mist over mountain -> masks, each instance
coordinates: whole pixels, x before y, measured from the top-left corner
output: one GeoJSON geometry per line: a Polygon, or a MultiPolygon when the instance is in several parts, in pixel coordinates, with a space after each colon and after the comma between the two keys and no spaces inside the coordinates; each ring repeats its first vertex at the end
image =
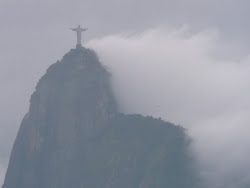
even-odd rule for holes
{"type": "Polygon", "coordinates": [[[42,188],[91,187],[102,188],[129,187],[152,188],[157,187],[162,188],[169,187],[173,188],[188,187],[201,187],[197,169],[189,149],[190,141],[183,128],[164,121],[160,119],[138,115],[121,115],[110,86],[110,75],[100,63],[94,51],[84,48],[79,48],[70,51],[61,60],[49,67],[46,73],[37,84],[36,90],[31,97],[29,110],[22,122],[13,147],[4,183],[3,188],[42,188]]]}
{"type": "Polygon", "coordinates": [[[249,85],[250,75],[250,55],[231,58],[232,54],[229,49],[236,46],[219,42],[222,34],[220,30],[209,29],[196,33],[190,33],[187,27],[170,29],[161,27],[147,30],[141,33],[120,33],[89,41],[87,46],[95,49],[102,62],[107,66],[112,73],[112,82],[115,95],[124,113],[136,113],[158,117],[176,124],[180,124],[186,128],[189,135],[193,140],[192,145],[193,151],[200,166],[200,173],[206,180],[208,186],[215,188],[233,188],[250,187],[250,162],[249,157],[250,153],[249,136],[250,89],[249,85]]]}

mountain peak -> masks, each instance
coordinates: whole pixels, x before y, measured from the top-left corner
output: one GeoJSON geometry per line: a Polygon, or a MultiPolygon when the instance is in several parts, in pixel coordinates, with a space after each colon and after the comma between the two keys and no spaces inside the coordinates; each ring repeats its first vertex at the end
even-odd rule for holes
{"type": "Polygon", "coordinates": [[[80,155],[78,150],[87,140],[100,132],[104,127],[105,123],[117,113],[116,103],[111,90],[109,82],[110,74],[103,68],[96,55],[93,51],[85,48],[72,50],[64,56],[62,60],[50,66],[44,75],[37,84],[36,89],[31,98],[29,111],[23,120],[12,151],[10,161],[5,180],[4,187],[11,188],[21,187],[30,188],[35,188],[38,181],[39,174],[44,170],[43,165],[50,169],[49,173],[54,173],[56,169],[51,165],[58,163],[59,157],[63,161],[71,160],[69,164],[72,168],[78,168],[74,165],[75,157],[80,155]],[[40,170],[36,169],[38,164],[41,168],[40,170]],[[23,181],[23,186],[19,184],[23,181]],[[38,156],[38,153],[44,157],[38,156]]]}
{"type": "Polygon", "coordinates": [[[12,150],[3,188],[66,188],[70,187],[99,188],[151,188],[155,187],[160,188],[170,187],[174,188],[187,187],[194,187],[196,180],[192,160],[188,152],[188,145],[189,141],[182,128],[152,117],[144,117],[140,115],[123,115],[118,113],[116,102],[110,86],[110,75],[100,63],[94,51],[82,47],[73,49],[64,56],[62,60],[50,66],[38,83],[35,91],[31,97],[29,111],[23,120],[12,150]]]}

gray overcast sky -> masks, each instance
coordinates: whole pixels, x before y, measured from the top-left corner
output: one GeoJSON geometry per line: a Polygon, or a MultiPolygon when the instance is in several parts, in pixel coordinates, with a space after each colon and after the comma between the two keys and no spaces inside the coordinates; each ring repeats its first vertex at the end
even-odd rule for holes
{"type": "Polygon", "coordinates": [[[188,0],[108,0],[104,1],[82,0],[55,0],[51,1],[47,0],[42,1],[22,0],[24,1],[12,0],[1,0],[0,5],[0,13],[1,33],[14,31],[18,30],[20,34],[28,30],[32,33],[39,29],[50,33],[49,30],[62,29],[80,23],[88,26],[91,30],[91,36],[99,35],[132,29],[133,30],[138,30],[159,25],[177,25],[188,24],[197,29],[211,27],[216,27],[222,30],[230,38],[234,38],[238,40],[249,33],[249,27],[248,19],[250,14],[249,9],[250,2],[246,0],[188,0]]]}
{"type": "MultiPolygon", "coordinates": [[[[0,165],[0,170],[8,158],[15,137],[23,117],[28,109],[30,96],[38,80],[45,71],[48,66],[60,59],[71,48],[75,46],[75,34],[68,29],[79,24],[90,29],[84,35],[84,40],[91,40],[91,39],[124,32],[139,33],[146,30],[159,27],[176,28],[187,25],[191,34],[210,29],[217,29],[220,34],[218,46],[228,46],[225,52],[219,47],[223,56],[230,58],[247,55],[250,50],[250,26],[249,22],[250,14],[250,1],[246,0],[107,0],[103,1],[89,0],[45,0],[41,1],[27,0],[0,0],[0,114],[0,163],[3,161],[0,165]]],[[[0,184],[2,173],[0,172],[0,184]]],[[[214,47],[215,52],[218,47],[214,47]]]]}

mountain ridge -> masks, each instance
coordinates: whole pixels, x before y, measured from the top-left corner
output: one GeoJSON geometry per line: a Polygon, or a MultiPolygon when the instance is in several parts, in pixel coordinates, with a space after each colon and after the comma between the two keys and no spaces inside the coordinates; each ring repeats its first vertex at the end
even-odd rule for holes
{"type": "Polygon", "coordinates": [[[193,160],[189,155],[188,146],[190,141],[186,135],[183,128],[161,120],[150,117],[144,117],[140,115],[124,115],[120,113],[110,85],[110,73],[105,70],[94,51],[84,48],[72,50],[64,56],[62,60],[50,66],[43,77],[39,81],[34,92],[31,97],[29,111],[23,120],[12,150],[3,188],[53,188],[80,187],[89,188],[94,187],[99,188],[132,187],[148,188],[169,186],[173,188],[188,186],[193,188],[197,181],[193,160]]]}

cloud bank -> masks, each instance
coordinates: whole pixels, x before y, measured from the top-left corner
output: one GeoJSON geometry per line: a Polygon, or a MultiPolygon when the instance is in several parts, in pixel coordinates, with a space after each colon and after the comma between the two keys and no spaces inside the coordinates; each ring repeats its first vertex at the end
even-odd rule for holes
{"type": "Polygon", "coordinates": [[[169,30],[158,28],[135,34],[123,34],[113,35],[90,41],[87,46],[97,51],[100,59],[113,75],[112,84],[121,109],[125,113],[137,113],[159,117],[169,121],[186,127],[193,141],[192,147],[201,169],[201,173],[209,187],[220,188],[238,188],[250,186],[250,161],[249,157],[250,151],[249,140],[250,128],[249,124],[250,120],[249,114],[250,110],[250,56],[233,58],[234,48],[219,43],[220,33],[214,29],[205,31],[199,33],[191,34],[184,28],[169,30]]]}

